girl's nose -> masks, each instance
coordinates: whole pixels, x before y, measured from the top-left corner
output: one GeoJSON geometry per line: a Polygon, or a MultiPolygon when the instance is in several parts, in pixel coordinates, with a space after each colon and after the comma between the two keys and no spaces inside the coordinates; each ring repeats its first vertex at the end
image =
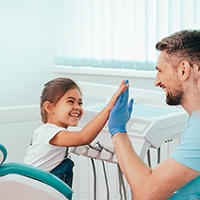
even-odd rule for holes
{"type": "Polygon", "coordinates": [[[78,105],[75,105],[74,109],[76,110],[80,110],[81,108],[81,106],[77,104],[78,105]]]}

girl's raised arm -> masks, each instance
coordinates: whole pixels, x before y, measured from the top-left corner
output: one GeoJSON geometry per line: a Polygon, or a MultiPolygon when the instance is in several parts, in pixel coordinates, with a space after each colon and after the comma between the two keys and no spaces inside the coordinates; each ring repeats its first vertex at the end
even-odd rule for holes
{"type": "Polygon", "coordinates": [[[112,109],[116,101],[120,94],[124,92],[129,87],[129,83],[127,79],[126,81],[123,80],[117,90],[113,95],[109,102],[107,104],[102,111],[97,114],[94,118],[79,131],[73,131],[75,132],[65,130],[58,133],[52,138],[50,142],[52,145],[61,146],[74,146],[85,145],[91,143],[96,137],[98,135],[105,125],[108,119],[110,112],[112,109]]]}

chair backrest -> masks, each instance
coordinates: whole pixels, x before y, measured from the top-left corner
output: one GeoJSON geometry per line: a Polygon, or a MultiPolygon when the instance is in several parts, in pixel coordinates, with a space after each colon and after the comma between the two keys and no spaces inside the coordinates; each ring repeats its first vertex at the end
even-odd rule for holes
{"type": "Polygon", "coordinates": [[[0,165],[6,160],[7,156],[7,151],[5,147],[1,144],[0,145],[0,165]]]}
{"type": "MultiPolygon", "coordinates": [[[[5,147],[1,144],[0,145],[0,185],[2,184],[6,185],[5,184],[6,179],[5,178],[6,176],[8,181],[8,177],[12,176],[17,175],[17,176],[26,177],[24,182],[23,185],[27,184],[28,185],[29,184],[29,188],[30,190],[30,185],[32,185],[34,193],[36,192],[36,188],[33,185],[34,183],[28,184],[28,180],[29,181],[35,182],[35,184],[41,183],[45,187],[46,184],[47,188],[43,190],[48,193],[48,190],[52,189],[57,191],[62,194],[65,198],[70,199],[72,198],[73,190],[65,183],[57,177],[54,175],[45,171],[29,165],[22,163],[8,162],[10,163],[3,163],[6,159],[7,155],[7,151],[5,147]]],[[[13,188],[8,188],[8,193],[13,190],[11,189],[13,188]]],[[[42,186],[37,190],[42,190],[42,186]]],[[[15,178],[15,186],[16,184],[17,178],[16,180],[15,178]]],[[[57,200],[61,199],[60,195],[58,199],[57,200]]],[[[4,193],[6,192],[4,187],[4,193]]],[[[21,192],[22,194],[21,195],[23,196],[23,192],[21,192]]],[[[30,196],[33,194],[29,194],[30,196]]],[[[9,180],[11,180],[10,177],[9,180]]],[[[52,198],[55,199],[57,199],[56,198],[52,198]]]]}

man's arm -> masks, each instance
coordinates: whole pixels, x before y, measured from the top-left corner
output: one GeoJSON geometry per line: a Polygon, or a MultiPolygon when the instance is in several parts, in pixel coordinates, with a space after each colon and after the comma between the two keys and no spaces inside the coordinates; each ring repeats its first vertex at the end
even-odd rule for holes
{"type": "Polygon", "coordinates": [[[153,169],[149,168],[140,158],[136,153],[133,148],[129,138],[126,133],[117,133],[113,135],[112,139],[120,167],[128,182],[131,188],[133,195],[133,200],[146,200],[144,199],[153,200],[164,200],[172,196],[175,191],[199,175],[200,173],[189,168],[179,163],[173,159],[169,158],[163,162],[153,169]]]}

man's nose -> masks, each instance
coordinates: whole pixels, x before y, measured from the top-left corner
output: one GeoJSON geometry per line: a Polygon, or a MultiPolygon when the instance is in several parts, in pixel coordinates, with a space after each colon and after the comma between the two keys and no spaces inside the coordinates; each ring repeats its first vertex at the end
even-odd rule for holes
{"type": "Polygon", "coordinates": [[[157,72],[154,82],[154,84],[156,87],[159,86],[160,82],[160,78],[157,72]]]}

